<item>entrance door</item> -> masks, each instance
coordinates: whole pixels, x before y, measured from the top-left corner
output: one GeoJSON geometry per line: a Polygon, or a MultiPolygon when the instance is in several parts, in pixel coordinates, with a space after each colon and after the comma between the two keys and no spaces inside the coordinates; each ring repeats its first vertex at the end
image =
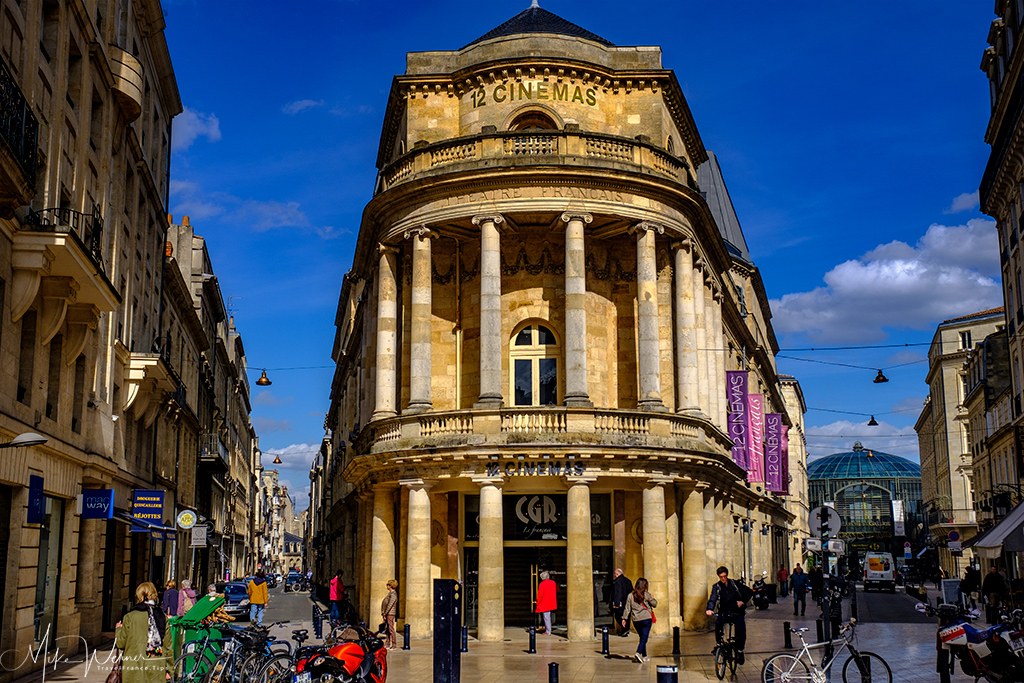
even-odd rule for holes
{"type": "Polygon", "coordinates": [[[567,574],[566,548],[562,546],[518,547],[506,546],[504,550],[504,600],[505,624],[509,627],[526,627],[539,624],[539,615],[535,615],[536,597],[536,589],[540,582],[539,573],[546,570],[557,585],[557,609],[554,613],[552,623],[563,627],[567,624],[566,611],[566,596],[567,574]]]}

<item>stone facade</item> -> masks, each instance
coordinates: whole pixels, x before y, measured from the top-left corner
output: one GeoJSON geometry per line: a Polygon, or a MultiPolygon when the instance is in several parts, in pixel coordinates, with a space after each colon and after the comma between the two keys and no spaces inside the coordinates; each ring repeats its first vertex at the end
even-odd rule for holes
{"type": "Polygon", "coordinates": [[[727,429],[726,370],[747,370],[750,389],[791,426],[797,482],[803,465],[802,404],[796,380],[779,381],[766,292],[740,235],[724,238],[720,208],[708,206],[698,185],[698,167],[710,162],[673,72],[662,68],[659,48],[615,46],[563,32],[499,35],[454,52],[409,53],[407,71],[393,82],[381,138],[378,188],[364,211],[352,269],[344,279],[337,314],[329,436],[311,475],[327,511],[312,541],[320,583],[340,568],[355,586],[359,613],[372,621],[390,578],[400,580],[400,614],[415,639],[431,634],[431,578],[453,578],[464,582],[467,622],[481,640],[501,640],[504,627],[533,623],[531,606],[539,570],[549,570],[560,587],[555,622],[574,640],[589,640],[608,618],[607,595],[613,568],[647,579],[661,603],[655,633],[705,628],[704,605],[718,563],[748,577],[793,562],[806,521],[806,490],[790,489],[797,503],[769,493],[731,460],[727,429]]]}

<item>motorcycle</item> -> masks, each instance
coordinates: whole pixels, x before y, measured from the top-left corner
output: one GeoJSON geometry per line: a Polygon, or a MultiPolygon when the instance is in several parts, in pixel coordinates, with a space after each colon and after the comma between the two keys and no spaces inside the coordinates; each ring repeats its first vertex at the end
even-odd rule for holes
{"type": "Polygon", "coordinates": [[[984,629],[977,629],[970,622],[980,616],[979,610],[964,610],[957,605],[941,604],[936,607],[919,602],[914,608],[928,616],[937,618],[939,626],[936,639],[937,659],[937,669],[942,681],[948,681],[955,667],[955,661],[959,660],[963,673],[976,679],[983,678],[990,683],[1018,683],[1024,680],[1024,660],[1020,657],[1024,649],[1024,633],[1017,631],[1006,621],[984,629]]]}
{"type": "Polygon", "coordinates": [[[769,606],[769,602],[767,586],[765,582],[765,578],[768,572],[762,572],[761,576],[757,578],[752,587],[753,595],[753,603],[757,610],[767,610],[769,606]]]}
{"type": "Polygon", "coordinates": [[[387,651],[380,636],[385,632],[386,625],[381,623],[381,628],[377,634],[365,628],[348,626],[337,629],[325,641],[325,646],[305,659],[299,660],[296,664],[297,675],[294,679],[300,683],[385,683],[387,676],[387,651]]]}

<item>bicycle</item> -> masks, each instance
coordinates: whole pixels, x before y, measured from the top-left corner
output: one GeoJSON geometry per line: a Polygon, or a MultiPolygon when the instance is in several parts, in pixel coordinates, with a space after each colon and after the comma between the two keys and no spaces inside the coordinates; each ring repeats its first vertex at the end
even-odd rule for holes
{"type": "Polygon", "coordinates": [[[892,670],[882,657],[874,653],[856,649],[851,642],[854,635],[856,619],[851,619],[849,623],[840,629],[841,638],[830,641],[833,647],[839,646],[827,661],[823,655],[821,666],[815,662],[810,650],[825,648],[830,642],[824,642],[808,645],[804,640],[803,634],[808,628],[790,628],[791,632],[797,634],[803,646],[798,654],[781,653],[774,655],[766,660],[762,669],[761,678],[762,683],[824,683],[827,673],[838,658],[843,649],[849,650],[851,656],[845,662],[842,669],[842,683],[892,683],[892,670]]]}
{"type": "Polygon", "coordinates": [[[727,619],[724,624],[723,640],[715,646],[714,650],[715,670],[716,675],[719,680],[724,679],[727,668],[733,674],[735,674],[737,663],[735,651],[734,628],[733,620],[727,619]]]}

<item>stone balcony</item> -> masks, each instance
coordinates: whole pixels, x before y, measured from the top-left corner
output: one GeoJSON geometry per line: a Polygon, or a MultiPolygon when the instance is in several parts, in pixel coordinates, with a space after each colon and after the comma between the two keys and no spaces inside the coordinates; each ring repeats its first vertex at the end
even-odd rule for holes
{"type": "Polygon", "coordinates": [[[648,140],[585,132],[568,127],[564,130],[518,132],[486,132],[479,135],[462,137],[431,144],[421,144],[384,168],[382,191],[421,178],[462,171],[544,165],[575,166],[637,173],[676,182],[697,190],[695,178],[686,161],[652,144],[648,140]]]}
{"type": "Polygon", "coordinates": [[[108,49],[114,81],[113,88],[115,96],[125,115],[127,124],[133,121],[140,116],[142,110],[144,81],[142,64],[131,54],[114,45],[109,45],[108,49]]]}
{"type": "MultiPolygon", "coordinates": [[[[668,460],[682,460],[691,457],[727,456],[732,444],[725,433],[704,420],[685,415],[631,410],[553,407],[507,408],[495,410],[462,410],[401,415],[372,422],[363,429],[354,443],[354,452],[375,454],[397,451],[420,451],[425,459],[437,459],[439,450],[513,445],[550,447],[554,449],[640,449],[659,452],[658,457],[668,460]]],[[[416,453],[406,453],[415,461],[416,453]]]]}

